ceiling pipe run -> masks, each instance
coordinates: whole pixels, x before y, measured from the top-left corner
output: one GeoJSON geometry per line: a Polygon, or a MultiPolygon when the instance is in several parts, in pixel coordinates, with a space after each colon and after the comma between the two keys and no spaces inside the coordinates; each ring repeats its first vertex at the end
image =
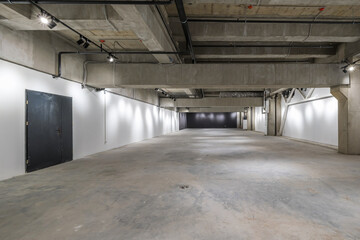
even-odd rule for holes
{"type": "Polygon", "coordinates": [[[195,55],[194,53],[191,36],[188,24],[188,19],[186,15],[184,7],[183,2],[182,0],[175,0],[175,2],[177,10],[182,27],[186,41],[188,49],[189,49],[193,64],[194,63],[196,63],[195,55]]]}
{"type": "MultiPolygon", "coordinates": [[[[70,0],[40,0],[36,1],[33,1],[37,4],[86,4],[117,5],[167,5],[172,3],[172,0],[162,1],[153,1],[155,0],[149,1],[93,1],[85,0],[87,1],[75,0],[76,1],[70,0]]],[[[0,0],[0,4],[31,4],[31,2],[30,1],[18,0],[0,0]]]]}
{"type": "Polygon", "coordinates": [[[200,22],[227,23],[265,23],[282,24],[286,23],[309,24],[360,24],[360,21],[334,21],[332,20],[320,21],[292,20],[265,20],[245,19],[189,19],[186,21],[191,22],[200,22]]]}
{"type": "Polygon", "coordinates": [[[290,48],[302,48],[321,49],[333,49],[336,47],[332,45],[316,45],[311,46],[303,45],[239,45],[233,44],[223,45],[225,44],[219,45],[211,44],[207,44],[205,45],[193,45],[193,47],[198,48],[253,48],[290,48]]]}

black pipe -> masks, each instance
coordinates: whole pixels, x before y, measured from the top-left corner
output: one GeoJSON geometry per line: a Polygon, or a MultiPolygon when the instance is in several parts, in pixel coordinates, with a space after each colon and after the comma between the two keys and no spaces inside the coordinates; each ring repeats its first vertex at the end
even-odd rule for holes
{"type": "Polygon", "coordinates": [[[197,63],[196,62],[195,56],[192,44],[191,36],[188,24],[188,19],[185,12],[183,2],[182,0],[175,0],[175,5],[176,3],[177,10],[182,27],[186,40],[187,46],[190,52],[192,59],[193,63],[197,63]]]}
{"type": "MultiPolygon", "coordinates": [[[[103,1],[75,0],[76,1],[70,0],[38,0],[33,2],[40,4],[89,4],[116,5],[167,5],[172,3],[172,0],[162,1],[154,1],[156,0],[148,1],[103,1]]],[[[31,2],[30,1],[18,0],[0,0],[0,4],[31,4],[31,2]]]]}
{"type": "Polygon", "coordinates": [[[268,23],[279,24],[288,23],[307,24],[360,24],[360,21],[314,21],[294,20],[264,20],[244,19],[189,19],[186,21],[191,22],[197,22],[224,23],[268,23]]]}
{"type": "Polygon", "coordinates": [[[212,45],[206,44],[208,45],[193,45],[193,47],[198,48],[218,48],[216,47],[223,48],[249,48],[253,47],[266,48],[266,47],[273,48],[290,48],[288,47],[295,48],[311,48],[316,49],[320,48],[325,49],[323,48],[329,49],[333,49],[336,47],[332,45],[321,45],[315,46],[297,45],[241,45],[231,44],[223,45],[225,44],[219,45],[212,45]]]}

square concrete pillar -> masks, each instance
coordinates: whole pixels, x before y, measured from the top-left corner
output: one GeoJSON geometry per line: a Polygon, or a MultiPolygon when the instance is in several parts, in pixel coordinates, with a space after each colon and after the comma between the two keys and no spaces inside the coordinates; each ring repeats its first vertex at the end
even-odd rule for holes
{"type": "Polygon", "coordinates": [[[247,117],[247,130],[249,130],[254,131],[255,129],[255,107],[250,107],[248,108],[247,117]]]}
{"type": "Polygon", "coordinates": [[[269,103],[269,110],[267,118],[267,136],[279,136],[280,134],[281,120],[281,95],[278,94],[271,98],[268,99],[269,103]]]}
{"type": "Polygon", "coordinates": [[[331,88],[331,92],[334,97],[338,99],[338,152],[346,154],[360,154],[360,72],[356,71],[357,72],[350,73],[350,83],[349,87],[344,87],[340,86],[331,88]]]}

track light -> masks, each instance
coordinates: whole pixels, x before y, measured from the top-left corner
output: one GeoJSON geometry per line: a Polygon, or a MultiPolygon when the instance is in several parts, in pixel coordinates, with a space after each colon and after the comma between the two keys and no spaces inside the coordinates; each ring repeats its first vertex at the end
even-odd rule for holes
{"type": "Polygon", "coordinates": [[[81,35],[80,38],[77,42],[78,45],[82,45],[84,42],[83,38],[82,37],[81,35]]]}
{"type": "Polygon", "coordinates": [[[89,43],[87,39],[86,40],[86,41],[83,45],[83,46],[85,49],[89,47],[90,44],[89,43]]]}
{"type": "Polygon", "coordinates": [[[54,19],[50,19],[52,20],[46,25],[51,29],[52,29],[57,26],[57,25],[54,19]]]}
{"type": "Polygon", "coordinates": [[[40,23],[44,24],[45,25],[49,24],[50,22],[49,16],[44,12],[42,12],[36,16],[39,18],[40,23]]]}
{"type": "Polygon", "coordinates": [[[52,29],[57,26],[57,23],[56,23],[54,18],[50,16],[45,12],[41,12],[37,17],[38,17],[41,24],[46,25],[51,29],[52,29]]]}
{"type": "Polygon", "coordinates": [[[341,70],[345,73],[347,73],[347,70],[345,69],[341,70]]]}
{"type": "Polygon", "coordinates": [[[348,71],[353,72],[355,69],[356,68],[352,65],[348,67],[348,71]]]}
{"type": "Polygon", "coordinates": [[[114,57],[111,55],[110,54],[107,58],[110,63],[114,62],[114,57]]]}

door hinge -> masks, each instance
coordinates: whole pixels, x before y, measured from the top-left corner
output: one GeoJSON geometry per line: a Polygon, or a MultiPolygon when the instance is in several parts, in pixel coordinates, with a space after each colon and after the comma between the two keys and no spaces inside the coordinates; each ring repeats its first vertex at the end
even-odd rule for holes
{"type": "Polygon", "coordinates": [[[28,100],[26,100],[26,104],[28,104],[28,100]]]}
{"type": "Polygon", "coordinates": [[[26,165],[30,164],[29,163],[29,159],[26,160],[26,165]]]}
{"type": "Polygon", "coordinates": [[[30,125],[29,124],[28,120],[27,122],[26,120],[26,126],[30,125]]]}

